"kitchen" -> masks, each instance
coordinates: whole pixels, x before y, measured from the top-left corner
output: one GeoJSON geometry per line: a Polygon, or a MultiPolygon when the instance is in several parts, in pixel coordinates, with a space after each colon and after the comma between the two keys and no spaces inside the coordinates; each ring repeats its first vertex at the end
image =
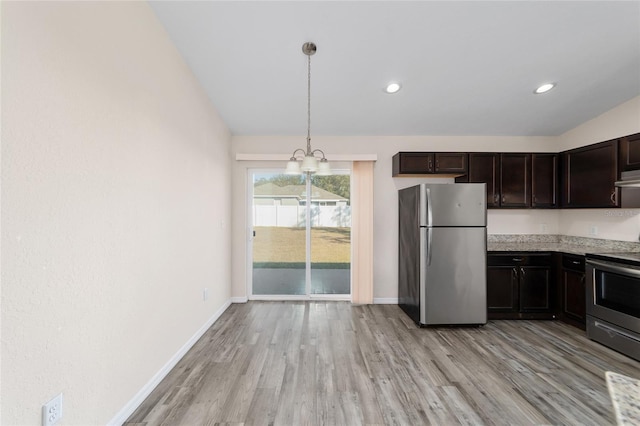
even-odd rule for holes
{"type": "MultiPolygon", "coordinates": [[[[398,247],[397,231],[393,225],[398,222],[397,199],[397,190],[421,183],[452,183],[456,180],[451,177],[393,177],[393,156],[400,152],[509,152],[532,153],[560,152],[636,133],[639,129],[638,114],[640,99],[633,99],[557,137],[453,136],[415,136],[395,137],[391,136],[361,137],[352,136],[338,137],[316,136],[313,143],[335,153],[377,153],[377,159],[374,170],[374,231],[375,235],[374,256],[374,296],[376,303],[397,303],[397,260],[389,257],[389,247],[398,247]]],[[[637,209],[604,208],[568,209],[510,209],[490,208],[487,215],[487,231],[489,235],[556,235],[636,242],[640,233],[640,219],[637,209]]],[[[296,146],[297,138],[286,136],[280,137],[238,136],[234,138],[233,154],[252,152],[267,154],[267,149],[283,153],[290,146],[296,146]]],[[[249,166],[245,161],[234,164],[233,208],[239,219],[234,226],[234,232],[244,232],[246,197],[244,177],[249,166]]],[[[246,296],[246,274],[243,261],[235,265],[233,287],[234,295],[239,297],[246,296]]],[[[247,247],[241,244],[233,248],[236,259],[243,259],[247,247]]],[[[254,162],[264,167],[269,162],[254,162]]]]}
{"type": "MultiPolygon", "coordinates": [[[[222,106],[211,101],[194,68],[199,61],[182,51],[155,9],[164,6],[137,2],[2,2],[3,115],[2,168],[2,424],[39,424],[43,402],[64,391],[64,424],[119,424],[127,418],[197,340],[229,308],[235,313],[231,320],[250,321],[247,299],[247,168],[274,166],[269,156],[285,156],[276,162],[283,168],[293,148],[304,144],[306,65],[299,46],[324,26],[307,21],[316,16],[324,23],[344,19],[347,35],[328,25],[338,40],[315,39],[312,140],[335,163],[357,156],[375,156],[373,196],[373,305],[359,308],[374,327],[362,335],[385,334],[387,348],[399,365],[402,359],[391,343],[406,335],[388,324],[412,325],[397,315],[398,290],[398,190],[419,183],[454,182],[454,178],[393,177],[392,158],[397,152],[556,153],[640,132],[640,93],[637,82],[637,13],[617,9],[639,5],[635,2],[560,2],[553,14],[539,13],[522,29],[517,20],[494,23],[503,13],[491,14],[484,28],[466,3],[453,2],[451,41],[459,48],[438,50],[445,32],[428,37],[415,45],[425,63],[403,71],[404,87],[394,96],[382,92],[383,83],[397,76],[383,65],[396,63],[393,44],[368,44],[359,37],[368,30],[390,40],[410,24],[439,29],[437,15],[422,12],[402,21],[381,1],[380,12],[363,20],[355,4],[336,2],[289,6],[312,9],[310,13],[265,10],[251,3],[194,2],[190,7],[223,8],[222,13],[185,17],[179,9],[173,15],[193,29],[221,29],[222,33],[198,44],[197,58],[212,58],[213,71],[229,68],[242,82],[235,87],[229,75],[218,80],[247,120],[264,130],[237,130],[237,123],[221,116],[222,106]],[[545,95],[533,95],[534,86],[553,76],[545,53],[529,57],[534,46],[525,43],[505,50],[502,42],[524,33],[537,35],[523,38],[553,48],[554,57],[572,58],[554,90],[545,95]],[[469,78],[453,73],[457,83],[441,91],[448,64],[454,61],[456,71],[488,72],[491,88],[478,89],[469,78]],[[483,42],[474,53],[455,54],[485,33],[490,33],[497,44],[483,42]],[[347,97],[358,104],[343,103],[341,95],[356,81],[371,88],[347,97]],[[418,90],[426,105],[418,110],[406,102],[416,96],[416,84],[437,81],[418,90]],[[377,111],[383,114],[365,127],[348,128],[377,111]],[[258,84],[240,96],[248,74],[257,76],[258,84]],[[433,99],[456,86],[464,91],[439,102],[433,99]],[[563,13],[563,8],[595,7],[595,12],[563,13]],[[358,57],[367,59],[363,72],[339,63],[354,65],[358,57]],[[253,154],[264,159],[236,161],[237,154],[253,154]],[[516,108],[507,95],[516,93],[525,109],[516,108]],[[267,91],[291,87],[295,97],[267,91]],[[474,67],[484,56],[490,60],[488,68],[474,67]],[[490,117],[503,116],[500,131],[490,117]],[[525,62],[499,59],[516,54],[525,62]],[[282,34],[278,30],[295,24],[295,30],[282,34]],[[535,76],[521,76],[526,69],[537,71],[535,76]],[[582,26],[571,31],[565,26],[582,22],[582,26]],[[325,127],[328,122],[341,126],[334,131],[325,127]],[[320,13],[322,7],[346,9],[320,13]],[[332,83],[350,82],[336,91],[332,83]],[[291,98],[291,109],[279,110],[291,98]],[[559,102],[569,92],[572,102],[559,102]],[[594,81],[611,83],[598,89],[594,81]],[[520,75],[518,84],[505,80],[520,75]]],[[[638,209],[489,209],[488,235],[551,238],[559,235],[636,243],[640,234],[638,209]]],[[[513,354],[508,336],[530,336],[520,341],[535,364],[542,337],[524,333],[525,321],[503,321],[477,342],[506,356],[513,354]]],[[[383,392],[397,408],[403,404],[386,378],[394,369],[382,366],[383,355],[372,350],[366,354],[383,392]]],[[[563,348],[584,343],[582,330],[551,320],[553,347],[563,348]]],[[[264,321],[286,339],[287,320],[304,320],[296,304],[284,304],[281,322],[264,321]]],[[[599,344],[586,343],[598,357],[613,358],[631,374],[629,360],[599,344]]],[[[329,308],[313,314],[328,325],[342,314],[329,308]]],[[[450,403],[461,403],[460,394],[451,386],[441,388],[450,403]]],[[[580,385],[587,389],[604,384],[588,375],[580,385]]],[[[443,364],[453,355],[442,349],[432,354],[443,364]]],[[[451,370],[451,377],[460,379],[475,364],[469,359],[465,372],[451,370]]],[[[514,405],[507,413],[524,422],[526,416],[514,405]]],[[[516,2],[495,2],[489,7],[516,7],[516,2]]],[[[465,331],[451,330],[451,338],[464,339],[465,331]]],[[[478,375],[478,383],[489,384],[490,376],[478,375]]],[[[444,414],[440,422],[462,420],[444,414]]],[[[337,402],[349,401],[352,394],[344,393],[337,402]]],[[[507,397],[508,383],[496,392],[507,397]]],[[[349,378],[345,364],[334,365],[349,378]]],[[[611,420],[610,410],[596,413],[611,420]]],[[[417,2],[406,2],[403,7],[420,7],[417,2]]],[[[446,336],[441,332],[437,340],[446,345],[446,336]]],[[[556,352],[560,368],[566,358],[556,352]]],[[[597,396],[604,408],[605,392],[597,396]]],[[[486,369],[500,369],[496,361],[486,369]]],[[[554,391],[546,395],[553,405],[554,391]]],[[[348,331],[339,340],[347,343],[348,331]]]]}

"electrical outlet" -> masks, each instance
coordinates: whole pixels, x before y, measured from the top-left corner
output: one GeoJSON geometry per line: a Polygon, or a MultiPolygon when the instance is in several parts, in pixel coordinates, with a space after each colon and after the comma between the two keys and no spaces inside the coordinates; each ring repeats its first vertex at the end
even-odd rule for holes
{"type": "Polygon", "coordinates": [[[52,426],[56,424],[62,417],[63,412],[62,409],[62,400],[63,402],[62,392],[42,407],[42,426],[52,426]]]}
{"type": "Polygon", "coordinates": [[[208,298],[209,289],[208,288],[204,288],[203,291],[203,301],[206,301],[208,298]]]}
{"type": "Polygon", "coordinates": [[[598,236],[598,227],[594,225],[592,225],[590,229],[590,235],[596,236],[597,234],[598,236]]]}

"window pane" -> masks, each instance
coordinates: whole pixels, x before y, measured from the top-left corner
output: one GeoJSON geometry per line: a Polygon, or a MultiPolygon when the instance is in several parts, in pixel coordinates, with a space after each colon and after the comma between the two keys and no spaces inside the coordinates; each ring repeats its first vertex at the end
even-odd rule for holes
{"type": "Polygon", "coordinates": [[[350,294],[350,257],[351,247],[350,243],[351,223],[350,190],[350,176],[346,174],[337,174],[329,176],[312,176],[311,183],[310,223],[311,229],[311,294],[350,294]]]}
{"type": "Polygon", "coordinates": [[[293,176],[276,173],[253,173],[254,194],[253,199],[253,227],[255,234],[253,241],[253,285],[252,294],[257,295],[306,295],[305,279],[306,275],[306,184],[305,175],[293,176]]]}

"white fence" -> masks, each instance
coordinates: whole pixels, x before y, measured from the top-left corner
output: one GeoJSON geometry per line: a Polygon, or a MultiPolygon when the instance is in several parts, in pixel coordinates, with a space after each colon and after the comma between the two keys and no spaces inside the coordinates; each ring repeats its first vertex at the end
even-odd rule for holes
{"type": "MultiPolygon", "coordinates": [[[[306,206],[287,206],[279,205],[275,206],[253,205],[253,226],[301,227],[305,226],[306,206]]],[[[350,206],[311,206],[311,226],[322,227],[351,227],[351,211],[350,206]]]]}

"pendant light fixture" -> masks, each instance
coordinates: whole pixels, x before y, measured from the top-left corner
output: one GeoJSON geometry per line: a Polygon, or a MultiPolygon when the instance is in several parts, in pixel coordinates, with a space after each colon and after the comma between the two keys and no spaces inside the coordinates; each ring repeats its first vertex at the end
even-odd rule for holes
{"type": "Polygon", "coordinates": [[[285,174],[289,174],[293,175],[302,173],[315,174],[320,176],[331,175],[331,169],[323,151],[319,149],[312,150],[310,134],[311,111],[311,56],[316,53],[317,48],[315,44],[311,42],[303,43],[302,49],[303,53],[308,56],[308,89],[307,93],[308,97],[307,108],[307,143],[306,150],[300,148],[294,151],[286,167],[285,174]]]}

